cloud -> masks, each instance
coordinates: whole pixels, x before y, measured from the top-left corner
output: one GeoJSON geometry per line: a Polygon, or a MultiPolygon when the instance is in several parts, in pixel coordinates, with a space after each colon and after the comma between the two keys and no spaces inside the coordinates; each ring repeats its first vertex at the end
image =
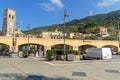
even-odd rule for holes
{"type": "Polygon", "coordinates": [[[97,5],[99,8],[102,8],[110,6],[120,1],[120,0],[101,0],[101,2],[98,2],[97,5]]]}
{"type": "Polygon", "coordinates": [[[54,11],[55,8],[49,3],[39,3],[38,5],[42,7],[45,11],[54,11]]]}
{"type": "Polygon", "coordinates": [[[49,2],[41,3],[36,4],[41,7],[46,11],[53,11],[57,8],[63,8],[64,6],[64,5],[61,0],[49,0],[49,2]]]}
{"type": "Polygon", "coordinates": [[[93,15],[93,11],[91,11],[93,10],[89,11],[89,16],[92,16],[93,15]]]}
{"type": "Polygon", "coordinates": [[[64,5],[61,0],[50,0],[52,4],[54,4],[61,8],[65,7],[64,6],[64,5]]]}

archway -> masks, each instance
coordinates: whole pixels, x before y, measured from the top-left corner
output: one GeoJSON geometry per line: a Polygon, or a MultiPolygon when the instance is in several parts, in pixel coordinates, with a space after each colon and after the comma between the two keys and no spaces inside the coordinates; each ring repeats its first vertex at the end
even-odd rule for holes
{"type": "Polygon", "coordinates": [[[98,48],[96,46],[92,45],[81,45],[83,46],[79,46],[79,51],[80,49],[81,54],[84,54],[86,49],[89,48],[98,48]]]}
{"type": "Polygon", "coordinates": [[[29,45],[27,44],[22,44],[18,46],[18,51],[21,51],[28,50],[29,55],[30,54],[34,54],[37,58],[38,56],[43,57],[44,55],[44,46],[39,44],[29,43],[29,45]]]}
{"type": "Polygon", "coordinates": [[[113,45],[106,45],[102,47],[105,47],[110,48],[112,52],[112,54],[118,54],[118,47],[117,47],[113,45]]]}

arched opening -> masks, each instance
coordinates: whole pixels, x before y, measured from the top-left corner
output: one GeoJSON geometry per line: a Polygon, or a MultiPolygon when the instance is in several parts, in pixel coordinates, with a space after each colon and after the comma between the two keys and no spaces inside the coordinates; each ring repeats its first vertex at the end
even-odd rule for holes
{"type": "Polygon", "coordinates": [[[96,46],[92,45],[81,45],[83,46],[79,46],[79,48],[81,55],[84,54],[86,49],[89,48],[98,48],[96,46]]]}
{"type": "Polygon", "coordinates": [[[9,52],[10,46],[6,44],[0,43],[0,56],[7,55],[9,52]]]}
{"type": "Polygon", "coordinates": [[[44,56],[44,46],[39,44],[37,44],[29,43],[29,45],[27,44],[23,44],[18,46],[18,51],[20,52],[26,50],[29,52],[27,53],[31,55],[32,54],[34,54],[34,56],[39,57],[37,56],[42,57],[44,56]],[[28,48],[28,46],[29,46],[29,47],[28,48]]]}
{"type": "Polygon", "coordinates": [[[118,47],[111,45],[104,45],[106,46],[102,46],[105,47],[110,48],[112,52],[112,54],[118,54],[118,47]]]}
{"type": "MultiPolygon", "coordinates": [[[[55,45],[54,45],[50,48],[55,50],[58,49],[64,49],[64,44],[57,44],[55,45]]],[[[69,45],[66,45],[66,50],[73,50],[73,47],[69,45]]]]}

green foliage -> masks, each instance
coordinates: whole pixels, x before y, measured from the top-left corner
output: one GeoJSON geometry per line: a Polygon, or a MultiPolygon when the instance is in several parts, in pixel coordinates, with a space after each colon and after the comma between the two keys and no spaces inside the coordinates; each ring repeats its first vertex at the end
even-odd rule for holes
{"type": "Polygon", "coordinates": [[[87,28],[91,28],[98,25],[96,24],[98,23],[92,22],[87,23],[84,27],[87,28]]]}
{"type": "Polygon", "coordinates": [[[68,54],[80,55],[80,52],[76,50],[66,50],[65,53],[66,54],[64,54],[64,50],[62,49],[58,50],[47,50],[47,59],[50,60],[54,60],[57,54],[58,55],[62,55],[60,56],[64,55],[68,54]]]}
{"type": "Polygon", "coordinates": [[[50,61],[51,60],[55,59],[55,56],[56,54],[54,50],[48,50],[47,53],[47,57],[50,61]]]}
{"type": "Polygon", "coordinates": [[[98,40],[98,38],[99,37],[95,36],[91,35],[93,36],[86,36],[85,39],[88,40],[98,40]]]}
{"type": "Polygon", "coordinates": [[[76,55],[80,55],[80,51],[76,50],[74,50],[74,54],[76,55]]]}
{"type": "Polygon", "coordinates": [[[72,30],[73,28],[72,32],[78,32],[78,28],[74,26],[73,26],[72,30]]]}
{"type": "Polygon", "coordinates": [[[7,50],[9,50],[9,46],[4,44],[1,46],[1,49],[2,51],[7,50]]]}
{"type": "Polygon", "coordinates": [[[25,50],[23,52],[23,57],[28,57],[28,52],[29,51],[25,50]]]}
{"type": "Polygon", "coordinates": [[[81,34],[82,33],[86,34],[95,33],[95,28],[96,30],[97,23],[93,22],[88,22],[90,23],[86,23],[86,24],[79,27],[78,26],[78,30],[81,34]]]}
{"type": "Polygon", "coordinates": [[[35,49],[33,46],[31,48],[30,46],[30,51],[28,52],[33,53],[34,53],[35,49]]]}
{"type": "Polygon", "coordinates": [[[115,36],[109,36],[107,37],[106,37],[102,40],[117,40],[117,37],[115,36]]]}
{"type": "MultiPolygon", "coordinates": [[[[66,55],[67,54],[71,54],[78,55],[81,53],[79,51],[73,50],[65,50],[66,55]]],[[[64,50],[62,49],[60,50],[55,50],[56,52],[56,54],[60,55],[64,55],[64,50]]]]}
{"type": "Polygon", "coordinates": [[[66,53],[69,54],[79,55],[79,51],[71,50],[66,50],[66,53]]]}
{"type": "MultiPolygon", "coordinates": [[[[109,29],[110,25],[112,27],[115,29],[116,29],[118,25],[115,25],[119,23],[120,19],[119,20],[120,14],[120,10],[116,11],[115,11],[105,14],[98,14],[93,16],[89,16],[82,19],[76,19],[66,23],[65,30],[65,32],[78,32],[76,31],[87,34],[92,33],[94,33],[95,27],[97,25],[102,26],[106,25],[104,26],[108,26],[109,29]],[[78,30],[76,29],[77,27],[78,29],[78,30]]],[[[53,25],[47,26],[35,28],[29,31],[31,34],[39,35],[42,31],[55,31],[53,30],[57,29],[61,31],[63,31],[64,24],[57,24],[53,25]]],[[[27,32],[28,31],[24,32],[27,33],[27,32]]]]}
{"type": "Polygon", "coordinates": [[[64,49],[64,45],[56,45],[58,46],[53,46],[52,49],[64,49]]]}
{"type": "Polygon", "coordinates": [[[62,49],[57,49],[59,50],[55,50],[56,54],[60,55],[64,55],[64,50],[62,49]]]}

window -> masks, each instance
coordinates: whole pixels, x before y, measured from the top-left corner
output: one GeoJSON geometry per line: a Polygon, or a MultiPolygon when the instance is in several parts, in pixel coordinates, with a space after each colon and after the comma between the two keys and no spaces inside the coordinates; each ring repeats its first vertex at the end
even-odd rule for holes
{"type": "Polygon", "coordinates": [[[14,16],[12,16],[12,19],[14,19],[14,16]]]}
{"type": "Polygon", "coordinates": [[[11,15],[9,13],[9,18],[11,18],[11,15]]]}

